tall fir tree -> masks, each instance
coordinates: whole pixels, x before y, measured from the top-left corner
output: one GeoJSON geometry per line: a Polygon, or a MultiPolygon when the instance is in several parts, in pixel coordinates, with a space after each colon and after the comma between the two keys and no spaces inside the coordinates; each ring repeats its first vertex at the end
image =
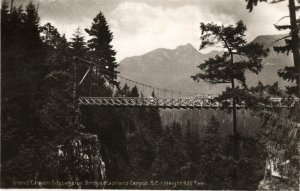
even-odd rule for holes
{"type": "Polygon", "coordinates": [[[91,53],[91,57],[93,60],[97,65],[98,74],[97,75],[103,74],[105,79],[106,80],[110,83],[116,85],[116,81],[117,73],[116,69],[118,65],[115,58],[116,53],[113,49],[111,42],[113,39],[113,35],[109,28],[108,24],[104,15],[103,15],[101,11],[93,20],[93,21],[92,25],[90,29],[85,29],[85,30],[89,35],[91,38],[88,42],[88,46],[91,53]]]}
{"type": "Polygon", "coordinates": [[[46,62],[48,74],[45,77],[45,87],[47,90],[47,99],[41,111],[44,125],[48,128],[50,134],[56,135],[55,136],[56,145],[64,144],[64,134],[68,131],[71,136],[74,128],[72,127],[73,103],[72,105],[73,100],[72,96],[73,90],[73,74],[72,65],[70,64],[72,60],[72,56],[70,52],[69,44],[64,36],[59,34],[56,28],[49,23],[41,27],[41,32],[44,45],[47,49],[47,58],[46,62]]]}
{"type": "Polygon", "coordinates": [[[220,132],[219,133],[220,123],[214,115],[211,118],[209,123],[206,128],[206,132],[207,134],[218,135],[220,132]]]}
{"type": "MultiPolygon", "coordinates": [[[[88,95],[88,96],[92,96],[93,81],[93,73],[94,65],[78,64],[77,65],[78,83],[81,83],[78,88],[78,92],[81,96],[88,95]]],[[[71,53],[73,57],[78,57],[81,59],[87,59],[88,53],[88,49],[87,44],[80,28],[79,26],[75,31],[75,32],[72,36],[70,44],[71,53]]]]}
{"type": "MultiPolygon", "coordinates": [[[[279,76],[285,80],[292,81],[296,81],[296,86],[288,87],[288,92],[295,95],[300,96],[300,41],[299,34],[300,30],[299,28],[300,22],[300,18],[297,18],[297,13],[300,9],[296,4],[296,0],[274,0],[269,3],[279,3],[283,1],[288,1],[289,16],[287,17],[291,20],[289,25],[273,25],[279,30],[290,30],[289,35],[286,36],[278,40],[285,40],[286,45],[282,46],[275,46],[274,51],[278,53],[287,53],[292,52],[293,56],[294,66],[289,66],[279,70],[278,72],[279,76]]],[[[260,2],[268,2],[268,0],[247,0],[247,8],[251,12],[256,5],[260,2]]]]}
{"type": "Polygon", "coordinates": [[[203,71],[191,77],[196,81],[203,80],[213,84],[224,83],[232,85],[216,99],[220,102],[224,102],[231,100],[230,104],[232,107],[233,124],[234,150],[234,158],[236,162],[233,173],[233,188],[237,189],[238,183],[238,170],[239,150],[236,109],[236,104],[241,104],[248,99],[249,96],[245,95],[246,82],[245,73],[247,70],[257,74],[261,71],[262,67],[261,63],[262,61],[262,57],[267,55],[267,51],[263,49],[262,45],[251,43],[247,44],[245,37],[246,27],[241,20],[235,26],[231,25],[227,26],[220,26],[211,23],[207,24],[201,23],[200,29],[202,33],[200,49],[202,49],[211,46],[221,45],[225,50],[222,56],[217,55],[215,58],[210,58],[198,66],[199,69],[203,71]],[[241,84],[243,88],[236,86],[237,82],[241,84]],[[236,57],[240,55],[240,59],[236,57]]]}
{"type": "Polygon", "coordinates": [[[138,90],[136,86],[135,86],[131,89],[130,96],[131,97],[139,97],[139,95],[138,90]]]}
{"type": "Polygon", "coordinates": [[[85,39],[80,28],[81,27],[78,27],[73,35],[72,39],[71,37],[71,42],[70,44],[73,54],[77,56],[82,58],[86,58],[87,50],[87,45],[85,41],[85,39]]]}

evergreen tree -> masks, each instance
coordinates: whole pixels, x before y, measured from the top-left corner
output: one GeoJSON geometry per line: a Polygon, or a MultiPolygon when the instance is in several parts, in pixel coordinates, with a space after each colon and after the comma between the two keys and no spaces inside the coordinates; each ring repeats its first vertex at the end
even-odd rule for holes
{"type": "Polygon", "coordinates": [[[172,160],[172,152],[170,152],[172,149],[173,141],[172,137],[168,131],[164,131],[164,133],[158,141],[159,142],[156,157],[152,165],[151,171],[154,180],[158,180],[163,181],[168,180],[168,181],[172,180],[174,170],[176,169],[172,168],[170,160],[172,160]]]}
{"type": "MultiPolygon", "coordinates": [[[[78,93],[81,95],[87,95],[92,96],[93,80],[93,71],[94,67],[91,65],[87,65],[84,63],[77,63],[78,82],[80,83],[78,89],[78,93]],[[79,81],[79,80],[83,80],[84,81],[79,81]],[[86,72],[88,72],[87,76],[86,72]]],[[[88,50],[87,45],[85,41],[85,39],[82,33],[80,28],[78,27],[72,37],[71,40],[70,44],[71,52],[73,56],[78,57],[81,59],[85,59],[86,58],[88,54],[88,50]]]]}
{"type": "MultiPolygon", "coordinates": [[[[1,45],[2,49],[7,50],[10,42],[12,39],[10,35],[11,29],[10,17],[11,17],[9,13],[8,7],[8,3],[7,1],[3,1],[1,7],[1,35],[5,37],[6,38],[1,38],[1,45]]],[[[3,55],[3,50],[2,53],[3,55]]]]}
{"type": "Polygon", "coordinates": [[[173,123],[171,127],[172,131],[172,134],[175,140],[181,140],[182,136],[182,132],[180,124],[174,121],[173,122],[173,123]]]}
{"type": "Polygon", "coordinates": [[[193,128],[193,127],[190,122],[190,120],[188,120],[186,127],[186,132],[185,132],[183,137],[184,137],[183,141],[186,148],[187,155],[189,159],[192,163],[198,163],[200,159],[199,157],[201,156],[200,149],[201,145],[200,144],[199,134],[197,133],[198,129],[193,128]]]}
{"type": "Polygon", "coordinates": [[[93,21],[92,25],[90,29],[85,29],[85,30],[89,35],[91,38],[88,42],[88,46],[91,53],[91,57],[93,60],[97,65],[98,74],[97,75],[103,74],[105,78],[108,82],[116,85],[116,76],[118,72],[115,70],[118,66],[115,59],[116,52],[113,49],[111,42],[113,38],[112,32],[110,30],[107,22],[103,14],[100,12],[93,20],[93,21]]]}
{"type": "Polygon", "coordinates": [[[218,120],[217,120],[215,116],[212,116],[209,123],[206,128],[206,133],[209,134],[214,135],[218,135],[219,133],[220,124],[218,120]]]}
{"type": "Polygon", "coordinates": [[[135,86],[131,89],[130,96],[131,97],[139,97],[139,95],[138,90],[136,86],[135,86]]]}
{"type": "Polygon", "coordinates": [[[259,3],[257,2],[267,2],[267,0],[246,0],[247,4],[247,9],[249,9],[249,11],[252,11],[254,7],[255,6],[259,3]]]}
{"type": "Polygon", "coordinates": [[[123,97],[129,97],[130,93],[130,87],[126,84],[125,84],[121,91],[123,93],[121,93],[123,97]]]}
{"type": "MultiPolygon", "coordinates": [[[[55,132],[49,132],[50,134],[54,133],[56,136],[55,140],[59,140],[59,137],[64,139],[58,135],[65,131],[69,131],[72,135],[72,127],[69,126],[72,124],[73,111],[73,82],[74,84],[72,65],[69,64],[72,58],[71,55],[69,45],[65,37],[60,35],[55,27],[48,23],[41,28],[41,33],[43,34],[43,38],[44,45],[47,49],[47,58],[46,62],[47,68],[48,73],[45,78],[45,87],[47,90],[47,98],[42,110],[43,123],[45,123],[46,128],[49,128],[49,130],[53,130],[55,132]]],[[[59,145],[66,142],[61,140],[55,144],[59,145]]]]}
{"type": "MultiPolygon", "coordinates": [[[[81,110],[83,114],[81,117],[86,127],[86,131],[96,133],[103,143],[101,151],[104,157],[104,161],[107,165],[107,177],[109,180],[113,180],[121,169],[118,168],[119,164],[123,163],[128,161],[128,157],[126,145],[126,133],[122,125],[123,121],[121,113],[120,115],[120,109],[108,108],[103,109],[92,107],[86,107],[81,110]],[[125,160],[122,162],[119,159],[120,157],[125,160]],[[115,120],[121,118],[122,120],[115,120]]],[[[116,69],[118,65],[115,60],[116,53],[113,49],[111,43],[113,36],[110,30],[107,22],[103,14],[100,12],[93,20],[92,26],[88,29],[84,29],[90,37],[87,43],[88,51],[87,55],[95,65],[90,75],[91,91],[90,96],[104,96],[111,97],[113,93],[112,89],[109,85],[119,85],[116,81],[117,73],[116,69]]]]}
{"type": "MultiPolygon", "coordinates": [[[[290,31],[288,35],[282,38],[277,40],[277,41],[281,40],[285,40],[285,45],[280,47],[277,46],[273,47],[274,51],[278,53],[284,53],[289,54],[291,51],[293,54],[294,66],[289,66],[279,70],[278,75],[285,80],[292,82],[296,81],[296,86],[287,87],[287,94],[294,94],[299,97],[300,95],[300,43],[299,34],[300,18],[297,19],[297,11],[299,11],[299,6],[296,5],[296,0],[288,0],[288,4],[289,14],[288,18],[290,19],[290,25],[275,25],[276,29],[281,30],[288,30],[290,31]]],[[[299,115],[295,115],[295,113],[299,113],[300,108],[298,104],[295,109],[288,110],[292,115],[282,116],[285,118],[289,118],[290,121],[295,121],[300,122],[299,115]]],[[[257,5],[257,0],[247,0],[248,4],[247,8],[252,12],[253,6],[257,5]]],[[[273,128],[278,131],[281,136],[280,142],[286,137],[286,134],[279,131],[278,128],[274,128],[274,123],[273,128]]],[[[298,181],[298,185],[300,180],[299,181],[300,174],[289,177],[294,180],[294,182],[298,181]]],[[[291,147],[287,148],[292,151],[297,147],[296,144],[287,144],[291,147]]],[[[286,0],[273,0],[275,1],[270,1],[270,3],[279,3],[286,0]]],[[[268,120],[269,116],[268,114],[260,114],[265,117],[264,121],[268,120]]],[[[276,123],[278,126],[282,126],[279,119],[277,117],[276,123]]],[[[287,128],[289,128],[291,132],[296,127],[290,127],[289,124],[287,128]]],[[[299,161],[296,167],[300,173],[299,166],[299,161]]],[[[299,135],[298,137],[298,145],[298,149],[300,144],[299,141],[299,135]]],[[[274,113],[270,115],[278,116],[278,114],[274,113]]],[[[295,139],[295,137],[287,136],[290,138],[295,139]]],[[[300,154],[300,150],[298,150],[298,157],[300,154]]],[[[259,0],[262,1],[268,2],[268,0],[259,0]]],[[[271,142],[273,140],[268,140],[271,142]]],[[[295,141],[290,141],[293,143],[295,141]]],[[[284,18],[284,17],[279,20],[284,18]]]]}
{"type": "MultiPolygon", "coordinates": [[[[275,25],[275,27],[279,30],[288,30],[290,31],[289,35],[286,36],[281,39],[277,39],[280,40],[285,40],[286,45],[280,47],[276,46],[274,47],[274,51],[278,53],[285,53],[289,54],[289,51],[293,53],[294,66],[290,67],[291,66],[285,67],[285,68],[278,71],[279,76],[283,78],[284,80],[293,81],[291,82],[296,81],[296,86],[292,86],[287,89],[290,94],[295,94],[299,96],[300,96],[300,48],[299,27],[300,21],[299,17],[297,20],[297,17],[296,12],[299,11],[299,6],[296,6],[296,0],[288,0],[289,13],[290,23],[289,25],[275,25]]],[[[254,6],[256,6],[258,2],[268,2],[268,0],[246,0],[247,2],[247,10],[248,8],[251,12],[252,11],[254,6]]],[[[279,3],[286,0],[274,0],[270,2],[273,3],[279,3]]]]}
{"type": "Polygon", "coordinates": [[[73,35],[72,39],[71,37],[71,41],[70,45],[74,55],[78,56],[79,57],[84,58],[86,57],[87,49],[85,40],[80,28],[81,27],[78,27],[73,35]]]}
{"type": "MultiPolygon", "coordinates": [[[[274,160],[276,166],[277,165],[283,164],[288,160],[290,161],[288,165],[285,165],[285,170],[280,172],[282,176],[283,175],[288,177],[289,181],[276,181],[272,183],[275,187],[279,189],[287,187],[292,188],[297,188],[298,182],[299,172],[298,167],[299,161],[294,159],[297,154],[297,143],[298,139],[296,134],[293,133],[297,127],[290,124],[296,124],[292,121],[296,120],[296,117],[294,113],[297,113],[297,108],[282,108],[279,110],[263,111],[254,113],[262,120],[261,127],[258,138],[259,145],[265,153],[265,154],[257,158],[265,157],[260,160],[274,160]],[[284,118],[284,122],[282,121],[284,118]]],[[[289,99],[286,94],[286,92],[281,90],[278,86],[278,83],[274,83],[273,85],[264,85],[260,83],[257,87],[250,88],[252,92],[263,92],[263,94],[258,96],[263,97],[282,97],[288,105],[289,99]]],[[[293,102],[293,98],[289,101],[293,102]]],[[[252,142],[251,145],[256,146],[252,142]]]]}
{"type": "Polygon", "coordinates": [[[296,11],[295,0],[289,0],[289,9],[290,25],[275,25],[276,29],[281,30],[290,30],[290,31],[289,35],[284,37],[286,45],[284,46],[275,46],[273,47],[275,52],[280,53],[285,53],[289,54],[289,51],[293,53],[294,66],[285,67],[285,68],[278,71],[278,75],[284,79],[285,80],[292,81],[292,82],[296,81],[296,86],[288,87],[287,88],[287,89],[290,94],[294,94],[299,96],[300,98],[300,43],[299,32],[300,32],[298,27],[297,22],[300,23],[300,20],[297,21],[296,15],[296,11]]]}
{"type": "MultiPolygon", "coordinates": [[[[73,88],[75,82],[74,75],[74,71],[72,63],[72,52],[70,48],[70,43],[68,43],[64,35],[60,35],[55,27],[48,23],[40,28],[44,45],[47,51],[47,57],[46,64],[48,73],[45,78],[46,99],[40,111],[43,127],[49,136],[48,141],[52,145],[50,154],[54,155],[54,160],[48,162],[50,166],[58,171],[52,179],[62,181],[72,181],[78,178],[83,181],[87,178],[90,178],[89,173],[85,171],[91,166],[89,165],[82,156],[89,157],[92,161],[93,156],[90,155],[85,147],[89,147],[87,142],[83,142],[87,137],[83,134],[79,134],[78,126],[75,123],[73,88]],[[57,148],[61,154],[57,157],[57,148]],[[83,153],[81,157],[79,151],[74,151],[78,149],[83,153]],[[82,169],[84,166],[85,170],[82,169]]],[[[97,145],[97,140],[93,142],[97,145]]]]}
{"type": "Polygon", "coordinates": [[[12,186],[12,180],[23,180],[34,179],[39,176],[44,169],[44,156],[47,151],[38,145],[47,145],[46,136],[41,128],[41,122],[39,118],[39,109],[43,100],[43,78],[45,74],[43,64],[45,54],[39,34],[38,24],[39,20],[34,4],[30,3],[26,6],[26,11],[24,12],[21,5],[19,8],[13,7],[12,11],[8,14],[7,6],[4,1],[1,12],[1,25],[7,27],[3,32],[1,36],[2,53],[1,60],[2,65],[1,76],[2,107],[1,108],[2,122],[1,145],[2,173],[6,176],[1,176],[4,186],[8,187],[12,186]]]}
{"type": "MultiPolygon", "coordinates": [[[[213,24],[207,24],[201,23],[200,27],[202,32],[200,50],[209,46],[221,45],[226,51],[222,56],[218,55],[205,61],[205,62],[197,67],[205,73],[199,73],[194,76],[192,76],[194,80],[198,81],[201,79],[213,84],[223,83],[227,83],[231,84],[231,87],[227,87],[226,91],[222,93],[223,94],[216,99],[221,102],[232,100],[233,126],[233,135],[235,142],[235,148],[234,146],[235,153],[234,157],[237,162],[239,158],[238,149],[238,133],[237,129],[236,106],[237,104],[241,104],[248,96],[243,95],[245,91],[235,84],[237,82],[241,83],[242,87],[246,87],[246,81],[245,74],[246,70],[257,74],[261,71],[262,65],[261,66],[262,57],[267,55],[266,51],[264,51],[262,45],[250,43],[248,45],[244,37],[245,35],[246,27],[241,20],[235,26],[231,25],[227,26],[220,26],[213,24]],[[235,58],[235,55],[239,55],[242,59],[235,58]],[[241,94],[243,98],[245,99],[241,99],[241,94]]],[[[237,188],[238,184],[237,164],[236,163],[233,175],[233,188],[237,188]]]]}

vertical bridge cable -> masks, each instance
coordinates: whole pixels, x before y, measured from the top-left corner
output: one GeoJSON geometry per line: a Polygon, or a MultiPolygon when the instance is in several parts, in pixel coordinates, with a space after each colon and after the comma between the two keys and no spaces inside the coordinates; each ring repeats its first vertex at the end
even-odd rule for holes
{"type": "MultiPolygon", "coordinates": [[[[130,83],[127,85],[131,88],[133,88],[132,85],[142,85],[144,94],[145,94],[144,97],[147,94],[145,88],[147,88],[151,91],[152,89],[157,91],[156,93],[160,95],[160,92],[163,92],[165,98],[167,98],[166,94],[171,92],[171,96],[174,100],[174,94],[175,94],[179,97],[181,97],[181,95],[187,96],[187,97],[195,95],[196,97],[197,93],[192,92],[194,93],[188,92],[178,91],[167,89],[156,87],[142,83],[135,81],[117,74],[117,79],[118,77],[120,82],[120,86],[125,85],[126,84],[122,84],[122,81],[126,83],[126,82],[130,83]]],[[[92,73],[93,73],[93,67],[97,65],[96,63],[92,61],[88,61],[82,58],[78,57],[76,58],[80,60],[80,61],[86,64],[90,65],[90,67],[92,70],[91,74],[92,73]]],[[[96,73],[98,72],[99,74],[104,72],[107,74],[111,72],[106,69],[98,67],[97,66],[96,73]]],[[[90,90],[90,97],[92,94],[92,89],[91,87],[90,90]]],[[[91,76],[91,80],[90,84],[91,84],[93,79],[92,74],[91,76]]],[[[151,96],[152,91],[151,93],[150,91],[150,95],[147,96],[151,96]]],[[[99,79],[100,77],[102,75],[99,75],[99,79]]],[[[205,96],[203,93],[203,97],[205,96]]],[[[90,87],[93,86],[91,85],[90,85],[90,87]]],[[[158,98],[158,95],[157,96],[158,98]]]]}
{"type": "MultiPolygon", "coordinates": [[[[179,99],[183,96],[190,97],[197,96],[194,101],[194,103],[200,103],[200,108],[205,101],[207,105],[213,107],[217,107],[211,103],[212,101],[211,99],[215,98],[217,96],[214,94],[204,94],[196,93],[187,92],[181,91],[177,91],[169,89],[162,88],[156,87],[132,80],[130,79],[117,74],[116,76],[118,77],[120,82],[124,81],[129,83],[129,86],[134,85],[142,85],[144,94],[146,94],[144,96],[151,96],[152,91],[150,90],[156,91],[157,97],[161,96],[160,91],[164,93],[165,98],[169,98],[174,99],[174,93],[179,99]],[[151,95],[147,94],[147,90],[149,90],[151,95]],[[170,98],[167,94],[171,94],[170,98]],[[203,99],[199,101],[199,99],[203,99]],[[202,105],[201,103],[202,100],[202,105]]],[[[88,61],[84,59],[77,57],[76,58],[83,63],[87,64],[92,69],[90,83],[90,97],[95,96],[96,97],[100,95],[92,95],[93,93],[95,94],[100,92],[98,90],[94,90],[92,89],[94,84],[98,85],[99,82],[97,81],[93,83],[93,78],[96,78],[101,81],[100,83],[104,80],[106,80],[101,76],[111,73],[110,71],[107,71],[107,69],[101,68],[95,63],[92,61],[88,61]]],[[[281,103],[281,98],[271,98],[272,103],[268,106],[271,106],[273,110],[275,109],[273,108],[279,108],[283,106],[283,103],[281,103]],[[278,99],[280,99],[279,101],[278,103],[278,99]]],[[[299,98],[297,98],[297,102],[299,102],[299,98]]],[[[285,115],[285,113],[282,114],[285,115]]],[[[219,107],[221,106],[216,106],[219,107]]]]}
{"type": "MultiPolygon", "coordinates": [[[[155,94],[159,94],[159,96],[165,96],[163,97],[166,98],[173,98],[174,100],[174,96],[178,97],[182,96],[191,97],[198,94],[198,93],[193,92],[189,92],[177,91],[169,89],[161,88],[150,85],[132,80],[128,78],[118,75],[118,76],[120,79],[121,80],[127,81],[129,83],[130,81],[130,84],[128,84],[130,87],[131,89],[132,84],[138,85],[142,86],[142,91],[141,91],[145,97],[150,97],[153,90],[155,94]]],[[[156,95],[157,96],[158,98],[158,95],[156,95]]]]}

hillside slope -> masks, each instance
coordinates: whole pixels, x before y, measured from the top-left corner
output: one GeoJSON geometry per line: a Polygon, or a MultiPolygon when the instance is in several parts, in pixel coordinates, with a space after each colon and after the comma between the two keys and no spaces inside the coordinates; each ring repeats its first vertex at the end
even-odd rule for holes
{"type": "MultiPolygon", "coordinates": [[[[197,73],[199,69],[196,67],[208,58],[212,57],[221,52],[214,51],[207,54],[202,54],[190,44],[182,45],[174,49],[162,49],[164,48],[157,49],[143,55],[126,58],[119,63],[119,70],[121,75],[140,82],[158,87],[183,91],[205,93],[218,93],[224,89],[225,85],[211,85],[202,81],[198,83],[192,80],[190,76],[197,73]]],[[[258,81],[262,81],[264,83],[273,83],[279,80],[282,87],[288,84],[282,81],[277,74],[277,70],[288,65],[292,65],[292,57],[283,54],[277,55],[273,50],[272,45],[281,45],[282,42],[273,43],[278,39],[282,37],[282,35],[268,35],[266,36],[259,36],[253,41],[255,42],[263,44],[265,48],[269,48],[271,50],[268,57],[263,60],[264,67],[261,73],[258,75],[247,73],[247,81],[248,85],[255,85],[258,81]]]]}

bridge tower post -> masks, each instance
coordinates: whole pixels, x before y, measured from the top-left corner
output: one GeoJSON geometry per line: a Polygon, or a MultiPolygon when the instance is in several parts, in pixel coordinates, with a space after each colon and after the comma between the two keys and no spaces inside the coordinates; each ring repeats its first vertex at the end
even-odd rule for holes
{"type": "Polygon", "coordinates": [[[74,76],[73,93],[73,100],[74,116],[74,126],[78,131],[79,127],[79,114],[80,116],[79,106],[78,85],[79,84],[78,79],[78,65],[76,61],[76,56],[75,58],[74,56],[72,61],[74,72],[74,76]]]}

